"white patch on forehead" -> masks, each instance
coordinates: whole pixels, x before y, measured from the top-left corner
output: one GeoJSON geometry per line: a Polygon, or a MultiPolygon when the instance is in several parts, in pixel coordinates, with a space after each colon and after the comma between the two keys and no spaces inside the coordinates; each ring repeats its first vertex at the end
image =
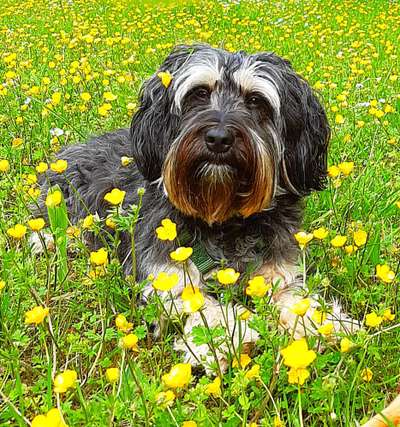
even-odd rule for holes
{"type": "Polygon", "coordinates": [[[201,62],[195,63],[184,70],[182,74],[179,74],[173,82],[175,90],[175,105],[179,110],[181,107],[181,103],[184,96],[195,86],[204,85],[211,87],[213,87],[217,81],[221,79],[222,71],[222,67],[219,68],[217,59],[215,62],[206,62],[203,57],[201,62]]]}
{"type": "Polygon", "coordinates": [[[258,67],[263,64],[255,62],[249,66],[246,61],[238,70],[233,73],[233,78],[236,84],[244,90],[251,92],[259,92],[270,102],[275,111],[279,114],[280,108],[280,99],[276,84],[272,80],[272,76],[262,76],[258,69],[258,67]]]}

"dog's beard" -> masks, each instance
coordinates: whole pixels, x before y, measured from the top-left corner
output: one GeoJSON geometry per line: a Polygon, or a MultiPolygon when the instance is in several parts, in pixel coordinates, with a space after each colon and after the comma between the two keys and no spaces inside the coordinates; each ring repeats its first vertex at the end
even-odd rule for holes
{"type": "Polygon", "coordinates": [[[163,181],[171,203],[184,214],[195,218],[199,218],[210,224],[223,222],[236,215],[247,217],[268,207],[274,192],[275,178],[273,155],[269,153],[259,137],[253,132],[249,134],[242,132],[232,148],[228,153],[211,155],[204,146],[200,128],[184,134],[175,141],[165,160],[163,170],[163,181]]]}

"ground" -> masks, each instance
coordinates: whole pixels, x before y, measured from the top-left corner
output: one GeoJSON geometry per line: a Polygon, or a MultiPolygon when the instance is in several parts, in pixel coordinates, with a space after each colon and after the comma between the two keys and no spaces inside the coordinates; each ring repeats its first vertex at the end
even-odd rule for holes
{"type": "MultiPolygon", "coordinates": [[[[251,1],[135,2],[127,0],[2,0],[0,10],[0,425],[19,426],[61,425],[60,416],[71,426],[133,425],[180,426],[191,420],[200,426],[225,425],[349,426],[370,418],[398,393],[400,374],[399,341],[400,180],[399,129],[400,90],[399,83],[400,6],[397,1],[372,0],[367,2],[325,0],[251,1]],[[246,368],[234,363],[220,379],[218,369],[209,376],[181,365],[164,377],[182,356],[172,349],[173,331],[156,341],[149,327],[161,313],[156,301],[144,308],[132,303],[142,287],[132,277],[124,278],[116,260],[101,253],[91,255],[81,241],[81,228],[98,228],[96,218],[67,231],[70,249],[66,256],[62,204],[48,209],[53,213],[58,250],[36,257],[27,243],[41,222],[32,223],[29,207],[38,196],[37,180],[61,146],[85,140],[88,135],[126,126],[137,106],[137,96],[141,83],[152,73],[175,44],[202,41],[231,50],[273,51],[291,61],[294,68],[314,86],[326,108],[332,128],[329,158],[329,187],[307,200],[304,230],[314,238],[305,245],[301,264],[311,291],[339,300],[347,311],[365,325],[362,331],[349,337],[329,335],[329,325],[306,343],[314,355],[297,342],[304,360],[288,361],[291,337],[270,326],[277,317],[266,296],[246,299],[252,313],[248,320],[259,332],[261,337],[246,368]]],[[[224,331],[204,328],[197,331],[197,341],[218,344],[224,331]]],[[[116,218],[117,227],[130,229],[134,214],[127,220],[116,218]]],[[[233,288],[244,290],[248,283],[239,282],[226,290],[228,299],[233,288]]],[[[316,323],[324,315],[314,313],[316,323]]]]}

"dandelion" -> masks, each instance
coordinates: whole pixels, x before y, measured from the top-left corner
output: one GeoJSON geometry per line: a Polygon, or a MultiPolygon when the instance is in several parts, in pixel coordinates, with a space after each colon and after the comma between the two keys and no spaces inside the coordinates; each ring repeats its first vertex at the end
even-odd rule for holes
{"type": "Polygon", "coordinates": [[[54,392],[57,393],[65,393],[68,389],[73,388],[76,386],[77,374],[75,370],[65,370],[65,371],[61,373],[56,376],[53,382],[54,386],[54,392]]]}
{"type": "Polygon", "coordinates": [[[62,194],[59,190],[55,190],[47,195],[46,200],[45,202],[46,206],[51,208],[60,205],[60,204],[62,200],[62,194]]]}
{"type": "Polygon", "coordinates": [[[160,272],[157,277],[153,282],[153,287],[158,290],[165,292],[170,290],[177,285],[179,281],[179,277],[177,273],[168,274],[164,272],[160,272]]]}
{"type": "Polygon", "coordinates": [[[166,390],[168,391],[158,393],[155,398],[156,402],[159,406],[164,407],[170,406],[172,405],[175,398],[175,395],[173,391],[170,390],[166,390]]]}
{"type": "Polygon", "coordinates": [[[134,334],[131,333],[125,336],[120,339],[120,346],[125,349],[129,349],[133,351],[138,351],[137,342],[138,344],[138,337],[134,334]]]}
{"type": "Polygon", "coordinates": [[[329,177],[334,178],[338,177],[340,173],[340,169],[336,166],[335,165],[328,167],[328,173],[329,177]]]}
{"type": "Polygon", "coordinates": [[[176,224],[169,219],[167,218],[161,221],[161,226],[159,226],[156,230],[156,232],[158,239],[163,240],[167,240],[172,241],[177,237],[176,224]]]}
{"type": "Polygon", "coordinates": [[[224,285],[231,285],[235,283],[238,279],[240,275],[241,274],[237,272],[232,268],[225,268],[227,269],[219,270],[217,273],[217,278],[220,283],[224,285]]]}
{"type": "Polygon", "coordinates": [[[33,324],[37,325],[41,323],[42,323],[49,313],[49,308],[45,308],[41,306],[37,306],[30,310],[25,313],[25,324],[33,324]]]}
{"type": "Polygon", "coordinates": [[[345,121],[344,117],[340,114],[336,114],[335,119],[335,123],[338,124],[343,124],[345,121]]]}
{"type": "Polygon", "coordinates": [[[120,372],[119,368],[115,367],[113,368],[108,368],[106,371],[106,378],[108,382],[113,383],[117,382],[119,380],[120,372]]]}
{"type": "Polygon", "coordinates": [[[111,204],[114,205],[120,205],[123,201],[125,197],[126,192],[124,191],[119,190],[118,188],[114,188],[112,191],[105,194],[104,199],[105,200],[111,204]]]}
{"type": "Polygon", "coordinates": [[[89,102],[90,101],[92,97],[91,97],[90,93],[86,92],[84,92],[80,94],[80,98],[85,102],[89,102]]]}
{"type": "Polygon", "coordinates": [[[187,260],[192,254],[193,253],[193,249],[190,247],[178,247],[175,251],[171,252],[170,255],[171,259],[178,262],[182,262],[187,260]]]}
{"type": "Polygon", "coordinates": [[[241,353],[239,357],[239,361],[236,357],[232,362],[232,368],[239,367],[243,369],[251,363],[251,359],[249,355],[245,353],[241,353]]]}
{"type": "Polygon", "coordinates": [[[3,173],[7,173],[10,169],[10,165],[9,161],[5,159],[1,159],[0,162],[0,172],[3,173]]]}
{"type": "Polygon", "coordinates": [[[168,373],[162,376],[162,381],[166,387],[171,388],[180,388],[184,387],[190,383],[191,377],[191,365],[187,363],[180,363],[175,365],[174,365],[168,373]]]}
{"type": "Polygon", "coordinates": [[[395,274],[386,263],[382,265],[378,264],[376,267],[376,274],[377,278],[381,280],[385,283],[390,283],[394,280],[395,276],[395,274]]]}
{"type": "Polygon", "coordinates": [[[313,239],[314,235],[311,233],[307,233],[303,231],[301,231],[299,232],[294,234],[294,237],[298,243],[300,248],[303,250],[312,239],[313,239]]]}
{"type": "Polygon", "coordinates": [[[370,368],[366,368],[362,370],[361,374],[361,378],[366,382],[370,382],[372,380],[373,374],[372,370],[370,368]]]}
{"type": "Polygon", "coordinates": [[[343,162],[339,164],[338,163],[338,167],[341,172],[346,176],[350,175],[354,168],[354,162],[343,162]]]}
{"type": "Polygon", "coordinates": [[[41,231],[44,228],[45,224],[45,220],[42,218],[35,218],[37,219],[32,219],[28,221],[28,225],[31,229],[32,231],[37,232],[41,231]]]}
{"type": "Polygon", "coordinates": [[[370,327],[377,327],[382,323],[383,319],[383,317],[379,316],[374,312],[367,314],[365,320],[365,324],[370,327]]]}
{"type": "Polygon", "coordinates": [[[348,237],[340,235],[336,235],[331,241],[331,245],[336,248],[343,247],[346,242],[348,237]]]}
{"type": "Polygon", "coordinates": [[[205,393],[208,395],[213,395],[211,396],[217,397],[221,396],[221,379],[218,377],[216,377],[212,382],[206,385],[205,393]]]}
{"type": "Polygon", "coordinates": [[[22,145],[23,143],[23,139],[18,137],[12,140],[12,147],[15,148],[16,148],[22,145]]]}
{"type": "Polygon", "coordinates": [[[350,255],[357,251],[357,246],[353,245],[346,245],[344,249],[346,253],[346,254],[350,255]]]}
{"type": "Polygon", "coordinates": [[[265,283],[265,280],[263,276],[256,276],[247,282],[249,286],[246,289],[246,294],[252,297],[264,297],[265,295],[271,287],[271,285],[265,283]]]}
{"type": "Polygon", "coordinates": [[[103,266],[107,264],[108,262],[108,253],[106,249],[105,248],[101,248],[98,250],[90,253],[90,263],[96,266],[103,266]]]}
{"type": "Polygon", "coordinates": [[[321,240],[325,239],[328,235],[328,233],[329,233],[327,229],[323,227],[320,227],[312,232],[314,238],[321,240]]]}
{"type": "Polygon", "coordinates": [[[98,114],[103,117],[104,117],[108,116],[109,112],[112,108],[112,105],[108,103],[105,103],[98,107],[98,114]]]}
{"type": "Polygon", "coordinates": [[[107,101],[113,101],[117,99],[117,96],[115,95],[111,92],[104,92],[103,95],[104,100],[107,101]]]}
{"type": "Polygon", "coordinates": [[[167,72],[159,72],[157,75],[160,79],[162,83],[165,87],[166,88],[168,88],[173,78],[173,76],[168,72],[170,71],[165,71],[167,72]]]}
{"type": "Polygon", "coordinates": [[[68,162],[65,160],[59,159],[55,162],[50,164],[50,169],[55,172],[57,173],[61,173],[65,172],[68,166],[68,162]]]}
{"type": "Polygon", "coordinates": [[[358,248],[359,247],[365,245],[365,244],[367,240],[367,233],[363,230],[358,230],[353,233],[353,238],[354,242],[358,248]]]}
{"type": "Polygon", "coordinates": [[[128,333],[132,328],[133,327],[133,323],[127,321],[126,317],[122,314],[118,314],[115,320],[115,324],[118,330],[124,332],[124,333],[128,333]]]}
{"type": "Polygon", "coordinates": [[[13,227],[7,229],[7,234],[11,237],[17,240],[18,240],[22,239],[25,235],[27,230],[27,227],[23,225],[18,223],[13,227]]]}
{"type": "Polygon", "coordinates": [[[299,316],[303,317],[307,312],[310,307],[311,302],[309,298],[304,298],[306,299],[302,299],[296,303],[291,306],[290,309],[292,312],[298,316],[299,316]]]}
{"type": "Polygon", "coordinates": [[[196,312],[201,308],[202,308],[205,302],[205,298],[198,287],[187,286],[183,290],[181,296],[183,303],[183,311],[186,313],[192,313],[196,312]]]}

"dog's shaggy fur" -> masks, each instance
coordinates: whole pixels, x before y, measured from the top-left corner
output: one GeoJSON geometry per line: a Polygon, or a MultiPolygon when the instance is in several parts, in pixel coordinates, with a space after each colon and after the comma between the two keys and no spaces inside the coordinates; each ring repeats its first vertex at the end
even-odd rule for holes
{"type": "MultiPolygon", "coordinates": [[[[272,53],[247,54],[243,52],[233,53],[203,45],[177,47],[166,59],[159,69],[143,86],[139,108],[133,118],[130,130],[123,129],[93,138],[86,144],[71,146],[61,150],[57,157],[68,161],[68,168],[65,174],[48,173],[43,183],[41,205],[46,195],[49,184],[61,186],[73,224],[90,213],[105,217],[109,208],[103,196],[115,187],[127,192],[124,207],[137,202],[138,187],[146,188],[140,222],[136,230],[137,272],[139,280],[159,271],[179,271],[169,258],[172,245],[156,239],[155,228],[167,217],[174,221],[180,231],[184,230],[192,237],[187,246],[199,241],[213,258],[226,260],[228,265],[243,272],[248,262],[253,262],[268,281],[280,281],[279,292],[272,297],[282,311],[282,325],[289,326],[293,316],[288,307],[296,301],[294,289],[303,285],[297,278],[296,265],[299,249],[292,235],[300,228],[302,213],[302,198],[313,190],[321,190],[325,183],[327,150],[330,131],[324,109],[307,83],[294,72],[289,62],[272,53]],[[158,76],[158,72],[169,72],[174,77],[167,89],[158,76]],[[121,165],[121,156],[132,156],[135,162],[125,167],[121,165]]],[[[131,273],[130,238],[123,234],[118,250],[126,274],[131,273]]],[[[222,316],[215,301],[210,295],[205,308],[210,318],[222,323],[222,316]]],[[[247,328],[247,336],[236,341],[256,340],[256,334],[247,328]]],[[[185,331],[189,334],[192,326],[202,320],[192,317],[185,331]]],[[[182,291],[183,283],[175,289],[176,296],[182,291]]],[[[196,280],[200,280],[195,268],[191,265],[196,280]]]]}

